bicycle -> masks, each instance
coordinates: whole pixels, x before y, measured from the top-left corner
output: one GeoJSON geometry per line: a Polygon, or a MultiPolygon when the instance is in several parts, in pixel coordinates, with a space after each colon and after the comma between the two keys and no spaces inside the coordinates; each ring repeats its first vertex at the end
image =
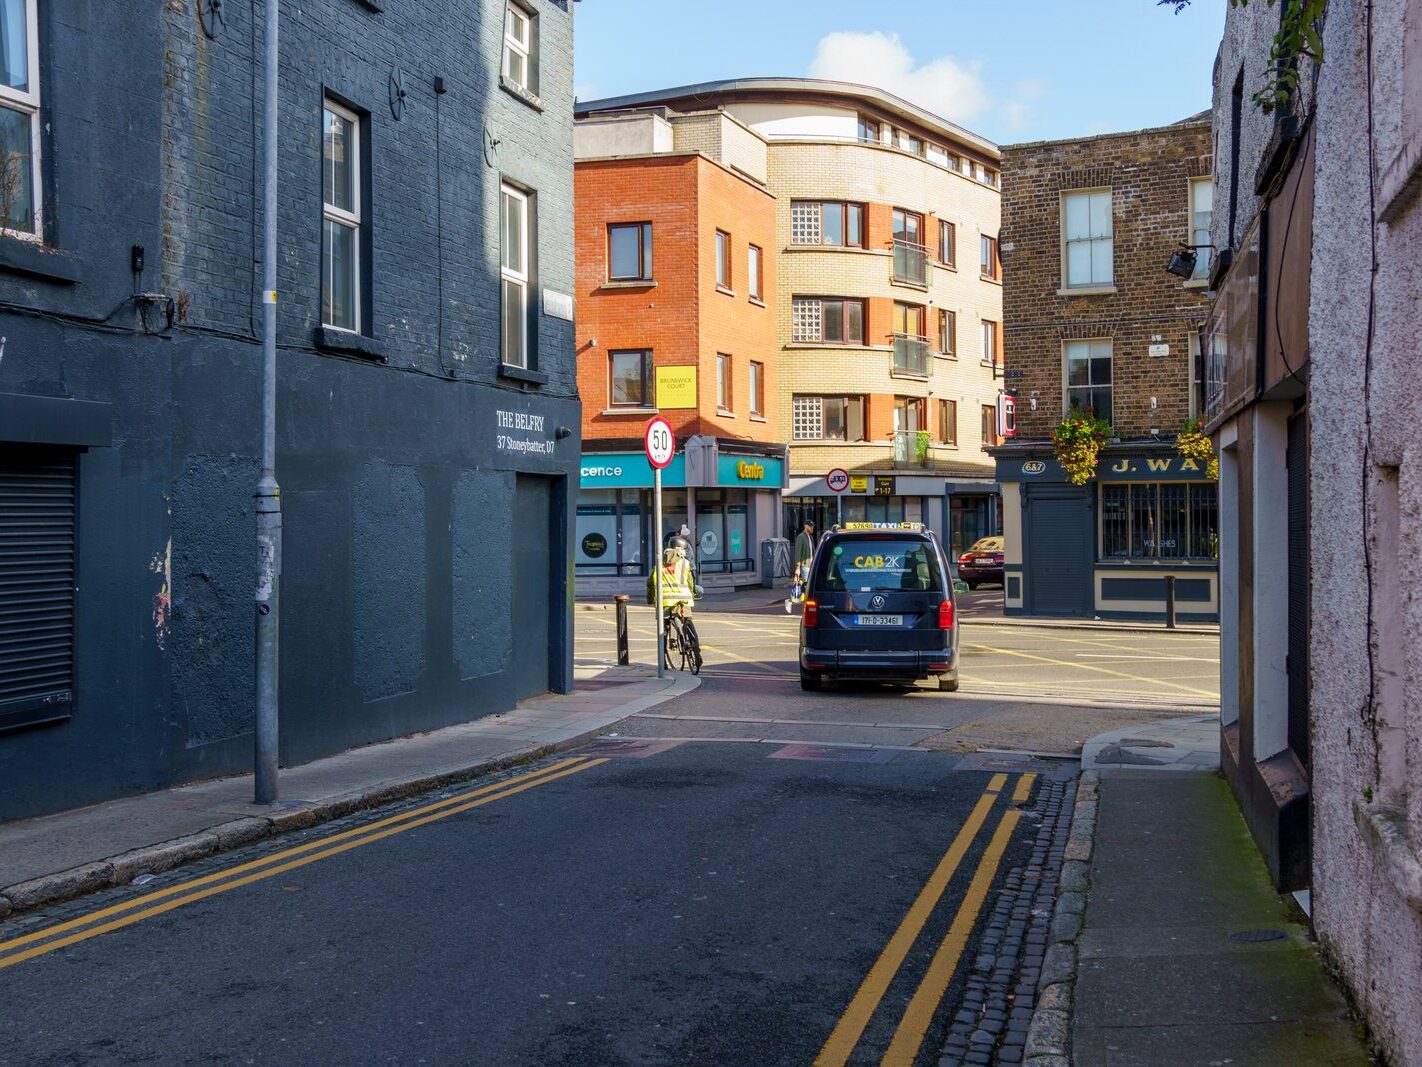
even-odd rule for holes
{"type": "Polygon", "coordinates": [[[665,650],[667,665],[678,670],[688,670],[695,675],[699,675],[703,662],[698,635],[692,620],[685,615],[685,604],[679,603],[666,608],[665,650]]]}

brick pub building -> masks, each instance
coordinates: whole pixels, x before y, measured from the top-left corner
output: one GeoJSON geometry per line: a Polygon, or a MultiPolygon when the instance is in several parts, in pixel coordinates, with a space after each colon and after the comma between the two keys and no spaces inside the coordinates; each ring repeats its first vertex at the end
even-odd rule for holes
{"type": "Polygon", "coordinates": [[[1165,575],[1175,575],[1178,613],[1186,620],[1218,618],[1217,489],[1204,468],[1176,451],[1175,435],[1199,409],[1199,335],[1206,318],[1207,250],[1202,248],[1194,277],[1182,280],[1163,270],[1179,243],[1207,245],[1212,193],[1210,123],[1196,117],[1168,127],[1079,139],[1009,146],[1003,149],[1003,253],[1006,375],[1016,395],[1017,439],[993,450],[1002,487],[1007,554],[1005,607],[1008,614],[1157,618],[1164,612],[1165,575]],[[1091,409],[1114,429],[1093,477],[1083,486],[1071,485],[1056,461],[1051,432],[1072,409],[1091,409]]]}

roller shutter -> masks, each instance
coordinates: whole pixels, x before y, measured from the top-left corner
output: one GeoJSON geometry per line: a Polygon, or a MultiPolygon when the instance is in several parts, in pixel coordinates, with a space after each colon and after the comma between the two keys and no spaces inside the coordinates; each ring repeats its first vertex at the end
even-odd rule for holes
{"type": "Polygon", "coordinates": [[[67,718],[73,701],[75,558],[76,462],[74,452],[0,445],[0,730],[67,718]]]}

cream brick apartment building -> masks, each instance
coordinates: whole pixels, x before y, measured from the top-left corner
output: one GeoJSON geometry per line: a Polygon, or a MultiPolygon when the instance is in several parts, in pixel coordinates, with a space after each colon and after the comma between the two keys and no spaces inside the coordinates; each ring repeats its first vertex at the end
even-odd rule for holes
{"type": "Polygon", "coordinates": [[[767,145],[767,188],[775,199],[776,316],[778,347],[771,405],[790,449],[783,525],[791,531],[806,517],[822,527],[838,520],[893,519],[926,521],[954,548],[1000,529],[993,465],[984,448],[996,442],[1001,356],[1002,286],[997,250],[1000,157],[996,145],[874,87],[788,77],[722,81],[577,104],[579,118],[654,109],[668,115],[720,111],[767,145]],[[850,474],[850,487],[840,495],[829,490],[824,476],[837,467],[850,474]]]}

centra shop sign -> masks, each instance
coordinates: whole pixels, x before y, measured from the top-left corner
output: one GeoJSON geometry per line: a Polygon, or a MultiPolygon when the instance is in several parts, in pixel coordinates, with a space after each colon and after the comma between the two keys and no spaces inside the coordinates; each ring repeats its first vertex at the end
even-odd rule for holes
{"type": "Polygon", "coordinates": [[[736,471],[739,478],[746,480],[763,480],[765,475],[765,468],[763,464],[743,460],[737,463],[736,471]]]}

